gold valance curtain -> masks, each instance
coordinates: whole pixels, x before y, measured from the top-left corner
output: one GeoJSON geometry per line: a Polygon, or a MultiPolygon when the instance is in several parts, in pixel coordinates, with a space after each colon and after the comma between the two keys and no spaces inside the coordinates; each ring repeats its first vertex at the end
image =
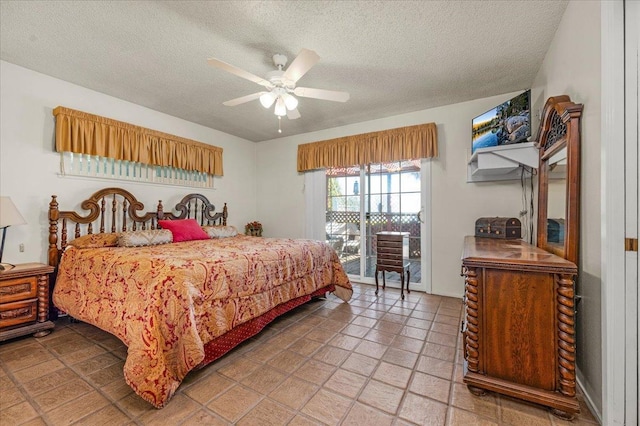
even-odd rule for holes
{"type": "Polygon", "coordinates": [[[56,151],[78,153],[159,166],[166,166],[191,171],[196,171],[219,176],[223,176],[222,148],[107,118],[59,106],[52,111],[56,119],[56,151]]]}
{"type": "Polygon", "coordinates": [[[435,123],[428,123],[419,125],[404,127],[350,136],[312,143],[303,144],[298,146],[298,153],[297,170],[301,172],[317,169],[335,167],[344,167],[374,163],[434,157],[438,156],[437,135],[437,128],[435,123]]]}

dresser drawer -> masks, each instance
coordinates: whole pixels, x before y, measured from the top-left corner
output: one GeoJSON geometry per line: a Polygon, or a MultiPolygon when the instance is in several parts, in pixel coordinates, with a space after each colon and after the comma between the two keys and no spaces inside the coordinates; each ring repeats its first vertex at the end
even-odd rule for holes
{"type": "Polygon", "coordinates": [[[394,265],[397,263],[402,263],[402,256],[378,256],[378,259],[376,260],[376,264],[381,265],[394,265]]]}
{"type": "Polygon", "coordinates": [[[402,259],[402,246],[398,247],[378,247],[378,256],[381,257],[398,257],[402,259]]]}
{"type": "Polygon", "coordinates": [[[383,239],[379,237],[378,236],[377,245],[379,247],[394,247],[401,246],[403,241],[402,237],[401,236],[396,238],[396,237],[392,238],[386,237],[383,239]]]}
{"type": "Polygon", "coordinates": [[[0,329],[6,328],[25,323],[31,322],[35,322],[37,317],[37,299],[30,299],[17,302],[13,302],[0,304],[0,329]]]}
{"type": "Polygon", "coordinates": [[[379,267],[401,268],[402,268],[404,264],[402,258],[397,259],[387,259],[381,258],[379,257],[376,264],[379,267]]]}
{"type": "Polygon", "coordinates": [[[37,293],[37,277],[33,276],[25,277],[12,279],[0,282],[0,304],[28,299],[35,298],[37,293]]]}

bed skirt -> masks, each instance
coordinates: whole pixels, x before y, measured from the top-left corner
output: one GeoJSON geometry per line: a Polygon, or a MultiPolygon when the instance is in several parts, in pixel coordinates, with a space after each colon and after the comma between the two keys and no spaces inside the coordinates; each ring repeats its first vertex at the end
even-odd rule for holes
{"type": "Polygon", "coordinates": [[[266,326],[279,316],[311,300],[312,298],[324,296],[328,292],[333,292],[336,287],[332,284],[319,289],[308,295],[301,296],[276,306],[267,312],[240,325],[207,343],[204,347],[205,356],[203,360],[196,368],[201,368],[221,357],[244,341],[256,335],[266,326]]]}

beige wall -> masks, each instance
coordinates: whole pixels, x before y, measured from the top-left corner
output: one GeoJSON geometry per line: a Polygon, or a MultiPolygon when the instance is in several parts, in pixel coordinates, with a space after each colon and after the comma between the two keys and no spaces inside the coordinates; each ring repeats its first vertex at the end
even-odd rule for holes
{"type": "Polygon", "coordinates": [[[112,97],[2,61],[0,68],[0,195],[10,196],[27,221],[27,225],[15,226],[8,229],[3,261],[17,263],[40,261],[46,262],[46,247],[48,235],[47,210],[51,194],[57,194],[61,209],[77,208],[80,202],[99,189],[111,186],[122,187],[132,192],[150,210],[155,210],[158,200],[162,199],[166,209],[174,205],[185,195],[192,192],[202,192],[220,209],[225,201],[229,203],[231,224],[240,228],[255,217],[255,144],[251,142],[112,97]],[[207,190],[103,180],[94,180],[58,177],[60,157],[54,150],[54,118],[51,110],[60,105],[112,118],[222,147],[224,151],[225,176],[215,179],[215,190],[207,190]],[[18,249],[20,243],[24,243],[25,251],[21,253],[18,249]]]}
{"type": "Polygon", "coordinates": [[[532,89],[535,110],[542,107],[549,96],[568,94],[574,102],[584,103],[582,122],[581,200],[580,205],[581,216],[579,276],[577,283],[577,293],[583,297],[578,307],[577,322],[577,359],[579,379],[597,409],[601,411],[602,406],[601,311],[601,206],[600,189],[601,151],[600,130],[601,126],[600,23],[600,2],[572,1],[567,8],[543,63],[535,79],[532,89]]]}
{"type": "Polygon", "coordinates": [[[463,281],[460,275],[460,259],[464,235],[473,234],[475,221],[478,217],[489,216],[518,217],[521,206],[521,196],[520,181],[466,183],[467,163],[471,148],[471,119],[512,96],[518,92],[437,108],[311,133],[257,143],[257,203],[258,219],[262,221],[267,236],[303,237],[305,224],[304,177],[296,171],[297,144],[329,139],[336,137],[431,122],[438,125],[439,157],[432,160],[432,200],[432,259],[431,266],[432,292],[437,294],[461,297],[463,293],[463,281]]]}

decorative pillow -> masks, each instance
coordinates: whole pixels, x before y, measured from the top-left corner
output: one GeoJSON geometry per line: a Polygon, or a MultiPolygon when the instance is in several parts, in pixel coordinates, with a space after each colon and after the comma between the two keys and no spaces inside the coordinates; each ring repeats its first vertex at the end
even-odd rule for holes
{"type": "Polygon", "coordinates": [[[159,220],[158,223],[163,229],[167,229],[171,231],[173,235],[173,242],[189,241],[194,240],[202,240],[209,239],[209,235],[204,231],[195,219],[182,219],[180,220],[159,220]]]}
{"type": "Polygon", "coordinates": [[[143,230],[120,233],[118,239],[118,246],[123,247],[130,247],[147,246],[171,243],[173,240],[173,235],[171,231],[166,229],[160,230],[143,230]]]}
{"type": "Polygon", "coordinates": [[[118,243],[118,233],[99,233],[97,234],[91,234],[76,238],[67,244],[79,249],[90,248],[117,247],[118,243]]]}
{"type": "Polygon", "coordinates": [[[237,229],[233,226],[204,226],[203,229],[208,235],[211,238],[219,238],[232,237],[238,235],[237,229]]]}

